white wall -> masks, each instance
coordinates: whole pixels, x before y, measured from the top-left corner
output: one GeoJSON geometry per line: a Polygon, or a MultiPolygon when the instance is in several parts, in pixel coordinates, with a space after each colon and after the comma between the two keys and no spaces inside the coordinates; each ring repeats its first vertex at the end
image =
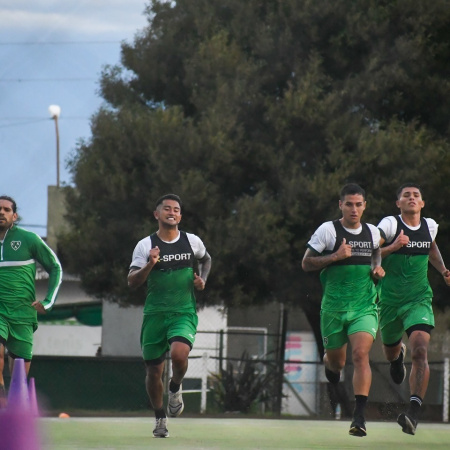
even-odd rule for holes
{"type": "Polygon", "coordinates": [[[101,345],[101,326],[96,326],[92,327],[79,324],[76,320],[68,320],[64,324],[60,321],[56,324],[39,324],[38,330],[34,334],[34,339],[33,352],[34,356],[41,356],[45,355],[54,356],[95,356],[99,346],[101,345]]]}
{"type": "MultiPolygon", "coordinates": [[[[119,305],[108,302],[103,302],[102,356],[141,356],[140,343],[140,333],[143,311],[143,306],[120,307],[119,305]]],[[[201,333],[209,330],[213,332],[226,329],[227,319],[221,308],[213,307],[207,307],[198,312],[199,319],[198,332],[193,350],[190,356],[201,356],[205,351],[210,352],[212,349],[217,350],[219,336],[215,333],[201,333]]]]}

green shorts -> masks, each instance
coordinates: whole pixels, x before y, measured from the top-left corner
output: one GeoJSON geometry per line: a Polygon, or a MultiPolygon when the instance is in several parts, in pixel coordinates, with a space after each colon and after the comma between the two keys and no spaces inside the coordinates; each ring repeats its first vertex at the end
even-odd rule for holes
{"type": "Polygon", "coordinates": [[[194,343],[195,339],[198,322],[198,317],[196,313],[154,313],[144,315],[141,333],[141,347],[144,360],[151,360],[159,358],[170,349],[169,340],[175,337],[182,337],[191,343],[191,348],[194,343]]]}
{"type": "Polygon", "coordinates": [[[4,317],[0,315],[0,336],[5,339],[7,350],[16,356],[25,360],[32,360],[33,338],[33,334],[37,327],[33,324],[23,324],[11,323],[4,317]]]}
{"type": "Polygon", "coordinates": [[[375,340],[378,327],[378,315],[376,305],[373,308],[362,311],[321,311],[321,332],[325,349],[336,349],[341,347],[347,343],[349,335],[359,332],[366,332],[372,335],[375,340]]]}
{"type": "Polygon", "coordinates": [[[402,337],[405,331],[414,325],[425,324],[434,327],[435,323],[431,299],[416,303],[408,303],[401,306],[386,305],[386,304],[379,303],[380,325],[382,343],[388,345],[398,342],[402,337]]]}

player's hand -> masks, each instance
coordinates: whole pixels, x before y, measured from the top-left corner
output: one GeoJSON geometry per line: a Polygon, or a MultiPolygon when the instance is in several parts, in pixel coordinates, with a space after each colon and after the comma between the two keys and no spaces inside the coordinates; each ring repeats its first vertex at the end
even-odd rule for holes
{"type": "Polygon", "coordinates": [[[204,290],[205,286],[205,282],[200,276],[195,273],[194,274],[194,287],[198,290],[204,290]]]}
{"type": "Polygon", "coordinates": [[[158,246],[156,246],[150,250],[149,257],[149,262],[152,262],[154,266],[158,261],[160,253],[160,250],[158,246]]]}
{"type": "Polygon", "coordinates": [[[372,270],[372,274],[374,278],[379,280],[385,276],[385,272],[383,268],[381,266],[377,266],[372,270]]]}
{"type": "Polygon", "coordinates": [[[444,280],[447,286],[450,286],[450,270],[446,269],[442,274],[442,275],[444,278],[444,280]]]}
{"type": "Polygon", "coordinates": [[[352,248],[348,243],[347,245],[346,240],[344,237],[343,240],[340,246],[336,252],[337,259],[340,260],[345,259],[351,257],[352,253],[352,248]]]}
{"type": "Polygon", "coordinates": [[[403,229],[402,229],[393,244],[397,250],[405,246],[409,243],[409,237],[406,235],[404,233],[403,229]]]}
{"type": "Polygon", "coordinates": [[[36,301],[32,303],[32,307],[34,307],[34,308],[38,313],[42,314],[46,314],[46,311],[44,307],[41,302],[37,301],[36,301]]]}

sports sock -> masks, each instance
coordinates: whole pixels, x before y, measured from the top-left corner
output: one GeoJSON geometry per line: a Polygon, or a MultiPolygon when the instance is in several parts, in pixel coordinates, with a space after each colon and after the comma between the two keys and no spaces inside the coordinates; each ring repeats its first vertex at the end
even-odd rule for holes
{"type": "Polygon", "coordinates": [[[170,392],[175,393],[179,391],[181,384],[174,383],[171,378],[169,385],[169,388],[170,392]]]}
{"type": "Polygon", "coordinates": [[[417,420],[417,419],[419,415],[422,403],[422,398],[416,395],[411,395],[410,400],[410,404],[407,412],[413,419],[417,420]]]}
{"type": "Polygon", "coordinates": [[[158,419],[162,418],[166,418],[166,414],[163,408],[159,409],[155,409],[155,418],[158,419]]]}
{"type": "Polygon", "coordinates": [[[354,418],[359,417],[364,417],[364,411],[368,398],[368,396],[360,395],[355,395],[355,401],[354,418]]]}

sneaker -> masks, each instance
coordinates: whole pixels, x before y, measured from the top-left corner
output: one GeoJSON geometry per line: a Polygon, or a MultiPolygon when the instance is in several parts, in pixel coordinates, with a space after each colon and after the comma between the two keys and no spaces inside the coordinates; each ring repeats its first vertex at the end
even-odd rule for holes
{"type": "Polygon", "coordinates": [[[164,438],[169,437],[169,433],[167,427],[167,418],[157,418],[155,422],[155,427],[153,431],[153,436],[156,438],[164,438]]]}
{"type": "Polygon", "coordinates": [[[332,371],[326,367],[325,368],[325,375],[328,381],[333,384],[337,384],[340,380],[340,372],[337,373],[332,371]]]}
{"type": "Polygon", "coordinates": [[[395,384],[401,384],[406,377],[406,368],[404,363],[404,359],[406,354],[406,345],[402,342],[400,353],[398,358],[390,363],[390,375],[395,384]]]}
{"type": "Polygon", "coordinates": [[[169,389],[169,396],[168,401],[167,412],[169,417],[175,417],[180,416],[184,409],[184,403],[182,397],[182,387],[180,384],[180,388],[177,393],[172,393],[169,389]]]}
{"type": "Polygon", "coordinates": [[[414,435],[415,435],[417,425],[417,421],[412,418],[412,417],[405,413],[401,413],[398,417],[397,419],[397,423],[402,427],[402,431],[407,434],[414,435]]]}
{"type": "Polygon", "coordinates": [[[349,435],[360,437],[363,437],[367,435],[365,422],[364,417],[360,416],[355,418],[351,424],[349,432],[349,435]]]}

